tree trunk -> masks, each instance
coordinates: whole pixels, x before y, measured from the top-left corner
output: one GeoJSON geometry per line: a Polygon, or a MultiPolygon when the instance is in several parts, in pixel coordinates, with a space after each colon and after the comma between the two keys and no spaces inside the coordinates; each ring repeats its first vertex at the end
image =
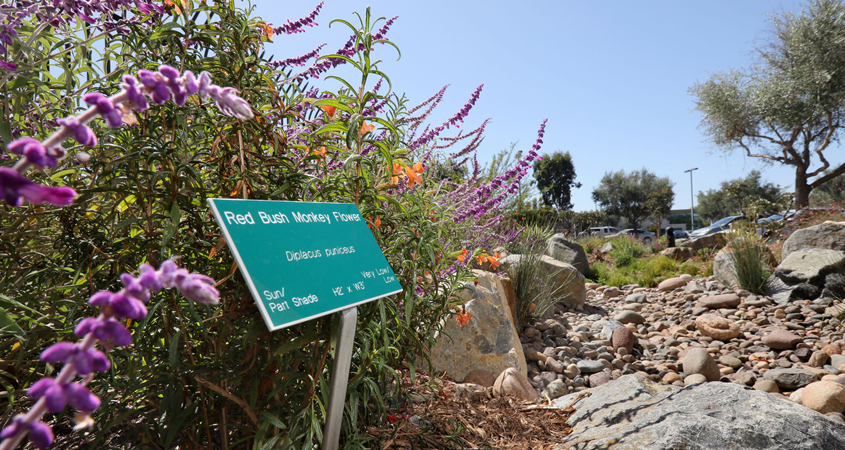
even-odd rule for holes
{"type": "Polygon", "coordinates": [[[795,205],[796,209],[801,209],[809,207],[809,196],[812,190],[812,188],[807,182],[806,168],[800,167],[800,166],[796,169],[795,188],[795,205]]]}

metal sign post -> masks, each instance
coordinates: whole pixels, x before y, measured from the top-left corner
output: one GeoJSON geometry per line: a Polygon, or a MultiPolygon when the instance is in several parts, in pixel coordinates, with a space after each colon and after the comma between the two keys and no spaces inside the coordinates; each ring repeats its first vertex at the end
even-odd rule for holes
{"type": "Polygon", "coordinates": [[[357,307],[353,307],[339,312],[340,320],[335,353],[335,363],[331,376],[331,389],[323,440],[323,450],[337,450],[338,448],[349,373],[356,329],[357,315],[357,307]]]}
{"type": "Polygon", "coordinates": [[[331,388],[323,439],[323,450],[334,450],[338,447],[357,322],[357,305],[403,291],[400,284],[355,204],[223,199],[209,199],[208,202],[244,278],[270,331],[276,330],[336,312],[341,314],[331,380],[331,388]]]}

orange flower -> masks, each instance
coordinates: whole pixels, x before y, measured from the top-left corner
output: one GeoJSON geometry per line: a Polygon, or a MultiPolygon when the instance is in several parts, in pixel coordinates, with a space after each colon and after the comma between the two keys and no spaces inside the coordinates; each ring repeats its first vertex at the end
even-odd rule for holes
{"type": "Polygon", "coordinates": [[[487,259],[490,263],[493,270],[496,270],[500,265],[498,252],[494,253],[494,256],[488,256],[487,259]]]}
{"type": "Polygon", "coordinates": [[[478,265],[481,266],[482,266],[487,259],[485,256],[479,256],[477,257],[476,257],[478,265]]]}
{"type": "Polygon", "coordinates": [[[402,167],[401,165],[397,163],[393,163],[393,173],[392,182],[393,184],[397,184],[399,180],[398,176],[395,176],[402,173],[402,167]]]}
{"type": "Polygon", "coordinates": [[[469,252],[465,249],[462,249],[462,254],[458,256],[457,255],[457,260],[463,263],[464,262],[466,261],[466,256],[468,253],[469,252]]]}
{"type": "Polygon", "coordinates": [[[380,227],[381,223],[381,222],[380,218],[376,218],[375,222],[374,223],[375,227],[380,227]]]}
{"type": "Polygon", "coordinates": [[[329,120],[333,120],[336,113],[336,107],[327,105],[321,105],[320,108],[324,110],[327,113],[329,120]]]}
{"type": "MultiPolygon", "coordinates": [[[[178,16],[182,14],[182,10],[174,1],[170,0],[165,0],[164,2],[165,6],[170,6],[175,7],[175,10],[178,16]]],[[[182,8],[186,8],[186,0],[179,0],[178,3],[180,3],[182,8]]]]}
{"type": "Polygon", "coordinates": [[[321,158],[324,157],[327,153],[327,149],[324,147],[320,147],[319,150],[314,150],[311,152],[321,158]]]}
{"type": "Polygon", "coordinates": [[[374,131],[375,127],[374,125],[368,124],[364,121],[359,131],[359,135],[362,136],[369,132],[370,132],[374,131]]]}
{"type": "Polygon", "coordinates": [[[456,319],[458,324],[462,329],[462,326],[467,325],[469,321],[473,316],[471,313],[467,312],[462,312],[457,315],[456,319]]]}
{"type": "Polygon", "coordinates": [[[409,168],[404,168],[408,177],[408,187],[411,188],[416,184],[421,184],[422,180],[421,176],[415,171],[409,168]]]}
{"type": "Polygon", "coordinates": [[[414,164],[413,167],[414,172],[421,176],[424,171],[425,170],[421,163],[417,162],[419,163],[414,164]]]}
{"type": "Polygon", "coordinates": [[[272,38],[274,34],[273,28],[271,26],[264,24],[259,24],[258,27],[264,31],[268,38],[272,38]]]}

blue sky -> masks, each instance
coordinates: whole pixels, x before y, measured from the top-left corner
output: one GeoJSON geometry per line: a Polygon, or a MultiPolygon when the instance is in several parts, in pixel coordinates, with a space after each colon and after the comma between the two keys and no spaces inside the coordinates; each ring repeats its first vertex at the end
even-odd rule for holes
{"type": "MultiPolygon", "coordinates": [[[[453,1],[326,0],[316,26],[299,35],[278,36],[267,49],[279,59],[302,55],[325,41],[324,53],[340,49],[351,33],[342,24],[328,25],[335,17],[358,22],[352,12],[363,12],[368,4],[374,16],[400,16],[387,35],[402,50],[402,58],[396,62],[396,52],[385,45],[379,49],[383,69],[391,78],[395,91],[408,95],[412,105],[424,101],[446,84],[451,84],[431,123],[438,124],[459,110],[479,84],[485,84],[480,99],[462,128],[472,131],[486,118],[492,118],[478,156],[483,163],[515,141],[518,149],[530,149],[543,118],[549,118],[542,152],[570,151],[581,187],[572,191],[575,211],[594,210],[591,193],[605,172],[646,168],[660,176],[668,176],[675,184],[675,208],[690,208],[690,177],[683,171],[698,166],[693,175],[695,191],[718,188],[720,181],[741,177],[754,168],[762,171],[764,180],[792,189],[795,172],[788,166],[766,166],[741,154],[725,155],[707,142],[698,127],[701,118],[687,89],[719,71],[750,66],[756,59],[755,49],[767,43],[771,37],[768,14],[800,10],[803,1],[734,1],[712,0],[701,2],[656,1],[648,2],[615,1],[595,2],[571,1],[453,1]]],[[[277,25],[307,15],[318,1],[259,1],[256,14],[277,25]]],[[[832,163],[845,161],[838,147],[828,152],[832,163]]]]}

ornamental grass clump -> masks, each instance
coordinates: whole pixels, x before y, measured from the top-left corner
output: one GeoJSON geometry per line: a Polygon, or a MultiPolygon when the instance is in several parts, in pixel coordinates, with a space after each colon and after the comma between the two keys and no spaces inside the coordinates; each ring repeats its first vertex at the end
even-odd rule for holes
{"type": "Polygon", "coordinates": [[[759,295],[764,293],[763,286],[771,274],[767,262],[769,257],[766,246],[760,240],[759,236],[753,232],[735,233],[729,244],[729,258],[733,272],[740,287],[752,293],[759,295]]]}

